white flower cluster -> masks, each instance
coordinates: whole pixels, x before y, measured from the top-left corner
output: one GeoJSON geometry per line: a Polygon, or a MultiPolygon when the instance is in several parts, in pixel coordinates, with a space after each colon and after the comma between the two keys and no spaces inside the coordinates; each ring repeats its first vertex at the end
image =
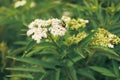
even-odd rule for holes
{"type": "Polygon", "coordinates": [[[27,3],[26,0],[23,0],[15,2],[14,7],[15,8],[19,8],[17,7],[23,6],[27,3]]]}
{"type": "Polygon", "coordinates": [[[47,32],[49,31],[52,35],[57,36],[61,36],[65,35],[66,30],[63,26],[62,28],[61,20],[57,19],[52,19],[46,20],[36,19],[28,25],[29,29],[27,32],[27,36],[28,36],[32,35],[32,39],[33,39],[38,43],[40,43],[42,38],[47,38],[47,32]]]}
{"type": "Polygon", "coordinates": [[[52,34],[55,36],[61,36],[65,35],[66,29],[63,27],[62,26],[61,20],[55,19],[51,19],[51,28],[50,26],[49,30],[51,33],[52,34]]]}

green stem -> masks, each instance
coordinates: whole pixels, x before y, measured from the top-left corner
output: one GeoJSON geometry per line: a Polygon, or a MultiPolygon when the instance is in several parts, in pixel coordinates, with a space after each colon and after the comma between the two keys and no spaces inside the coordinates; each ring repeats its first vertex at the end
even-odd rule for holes
{"type": "Polygon", "coordinates": [[[75,71],[74,67],[66,67],[65,70],[66,68],[67,80],[79,80],[77,78],[76,69],[75,71]]]}
{"type": "Polygon", "coordinates": [[[61,49],[59,45],[55,42],[51,35],[49,33],[49,37],[58,49],[61,49]]]}
{"type": "Polygon", "coordinates": [[[47,75],[47,73],[44,73],[40,78],[39,80],[44,80],[44,79],[47,75]]]}
{"type": "Polygon", "coordinates": [[[56,79],[54,80],[60,80],[60,69],[57,69],[56,74],[56,79]]]}

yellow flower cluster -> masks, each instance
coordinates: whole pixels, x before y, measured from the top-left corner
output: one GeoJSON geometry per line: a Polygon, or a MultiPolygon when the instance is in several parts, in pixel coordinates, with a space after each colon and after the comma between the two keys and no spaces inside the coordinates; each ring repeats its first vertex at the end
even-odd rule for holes
{"type": "Polygon", "coordinates": [[[62,20],[65,21],[66,25],[72,30],[78,30],[80,28],[85,28],[87,23],[90,21],[82,19],[81,18],[75,19],[71,19],[71,18],[66,16],[62,16],[62,20]]]}
{"type": "Polygon", "coordinates": [[[93,37],[90,43],[90,45],[99,45],[111,48],[114,48],[114,44],[116,44],[120,43],[120,38],[106,30],[102,28],[99,28],[98,31],[93,37]]]}
{"type": "Polygon", "coordinates": [[[89,22],[90,21],[82,19],[78,18],[76,21],[76,19],[72,19],[68,21],[70,22],[67,22],[67,24],[70,28],[71,30],[75,30],[73,29],[78,30],[79,28],[83,28],[87,25],[85,24],[89,22]]]}
{"type": "Polygon", "coordinates": [[[69,28],[70,33],[71,31],[75,32],[75,33],[75,34],[71,34],[73,35],[69,34],[69,35],[66,40],[68,41],[66,41],[67,43],[65,44],[69,45],[74,44],[78,44],[81,40],[87,36],[87,33],[82,29],[80,30],[82,31],[78,31],[81,29],[79,28],[85,28],[87,23],[90,21],[80,18],[76,19],[71,19],[71,18],[66,16],[62,16],[61,20],[62,19],[65,23],[68,30],[69,28]],[[76,33],[76,31],[77,33],[76,35],[76,33]]]}
{"type": "Polygon", "coordinates": [[[69,45],[74,44],[72,43],[78,44],[78,42],[79,42],[88,35],[87,34],[84,30],[83,32],[80,32],[76,35],[74,35],[68,38],[69,45]]]}

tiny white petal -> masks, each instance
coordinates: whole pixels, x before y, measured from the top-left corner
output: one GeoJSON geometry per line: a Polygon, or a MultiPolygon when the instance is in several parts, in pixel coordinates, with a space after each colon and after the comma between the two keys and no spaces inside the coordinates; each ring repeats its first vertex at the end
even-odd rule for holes
{"type": "Polygon", "coordinates": [[[49,29],[49,30],[51,33],[52,34],[55,36],[64,36],[66,31],[66,29],[60,25],[52,25],[49,29]]]}
{"type": "Polygon", "coordinates": [[[89,20],[85,20],[85,23],[89,23],[89,20]]]}
{"type": "Polygon", "coordinates": [[[114,48],[114,45],[110,44],[107,46],[110,48],[114,48]]]}
{"type": "Polygon", "coordinates": [[[62,18],[60,18],[66,22],[71,20],[71,18],[66,16],[62,16],[62,18]]]}

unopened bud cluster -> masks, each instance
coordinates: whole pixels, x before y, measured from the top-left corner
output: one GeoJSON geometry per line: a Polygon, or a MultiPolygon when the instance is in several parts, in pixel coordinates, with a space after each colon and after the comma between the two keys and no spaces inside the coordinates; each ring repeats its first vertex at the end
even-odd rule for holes
{"type": "Polygon", "coordinates": [[[75,19],[71,19],[70,17],[64,16],[63,15],[62,20],[64,20],[66,24],[66,26],[69,30],[70,33],[71,30],[76,32],[75,33],[77,32],[75,31],[78,31],[77,34],[75,34],[70,35],[67,39],[68,45],[74,44],[78,44],[81,40],[87,36],[87,33],[86,32],[82,30],[83,31],[79,31],[80,28],[85,28],[87,23],[90,21],[86,20],[85,20],[81,18],[75,19]]]}
{"type": "Polygon", "coordinates": [[[63,16],[62,19],[66,22],[67,26],[70,26],[68,27],[72,30],[78,30],[80,28],[85,28],[87,23],[90,21],[79,18],[77,19],[72,19],[68,17],[63,16]]]}
{"type": "Polygon", "coordinates": [[[77,44],[84,38],[88,35],[87,34],[84,30],[83,32],[80,32],[76,35],[74,35],[68,38],[69,45],[74,44],[74,43],[77,44]]]}
{"type": "Polygon", "coordinates": [[[108,47],[110,48],[114,48],[114,45],[120,43],[120,38],[106,30],[102,28],[99,28],[98,31],[93,37],[90,43],[90,45],[98,45],[108,47]]]}

